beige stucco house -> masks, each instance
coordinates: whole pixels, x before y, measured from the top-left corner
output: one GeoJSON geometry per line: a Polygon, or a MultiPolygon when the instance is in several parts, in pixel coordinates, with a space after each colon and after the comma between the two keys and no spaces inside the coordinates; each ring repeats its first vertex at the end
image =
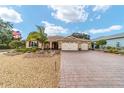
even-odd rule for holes
{"type": "Polygon", "coordinates": [[[48,42],[42,45],[39,41],[27,41],[26,44],[26,48],[29,48],[37,46],[38,48],[47,49],[52,49],[59,50],[57,49],[64,50],[88,50],[90,48],[91,44],[90,40],[82,39],[77,38],[72,36],[65,37],[61,36],[49,36],[48,38],[48,42]]]}

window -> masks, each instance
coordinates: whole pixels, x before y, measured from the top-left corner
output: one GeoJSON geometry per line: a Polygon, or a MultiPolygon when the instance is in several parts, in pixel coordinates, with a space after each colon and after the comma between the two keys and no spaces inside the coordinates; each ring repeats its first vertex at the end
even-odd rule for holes
{"type": "Polygon", "coordinates": [[[38,42],[36,41],[30,41],[29,43],[29,47],[38,47],[38,42]]]}
{"type": "Polygon", "coordinates": [[[120,47],[120,42],[117,42],[116,47],[120,47]]]}

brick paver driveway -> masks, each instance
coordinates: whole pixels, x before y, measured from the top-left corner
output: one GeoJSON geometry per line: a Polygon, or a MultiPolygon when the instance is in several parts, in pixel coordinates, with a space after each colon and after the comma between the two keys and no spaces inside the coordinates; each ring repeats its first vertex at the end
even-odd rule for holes
{"type": "Polygon", "coordinates": [[[62,51],[61,54],[61,72],[60,87],[68,87],[66,88],[75,87],[73,88],[80,87],[103,87],[124,87],[124,56],[120,56],[120,55],[106,53],[93,51],[89,51],[75,52],[66,52],[62,51]]]}

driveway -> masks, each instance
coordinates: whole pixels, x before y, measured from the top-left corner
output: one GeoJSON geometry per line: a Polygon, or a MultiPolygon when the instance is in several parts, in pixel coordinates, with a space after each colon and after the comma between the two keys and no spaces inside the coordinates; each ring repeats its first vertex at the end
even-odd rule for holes
{"type": "Polygon", "coordinates": [[[71,88],[71,87],[75,88],[82,87],[80,88],[87,87],[87,88],[92,87],[96,88],[99,87],[104,88],[104,87],[108,88],[109,87],[124,87],[124,56],[120,56],[120,55],[106,53],[102,52],[93,51],[89,51],[71,52],[62,51],[61,54],[61,74],[60,83],[60,87],[64,88],[71,88]]]}

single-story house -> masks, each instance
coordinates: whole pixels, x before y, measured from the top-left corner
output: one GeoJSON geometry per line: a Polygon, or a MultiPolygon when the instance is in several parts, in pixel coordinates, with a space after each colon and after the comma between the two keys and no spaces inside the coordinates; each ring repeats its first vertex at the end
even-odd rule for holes
{"type": "Polygon", "coordinates": [[[65,37],[61,36],[48,36],[48,42],[44,43],[43,45],[38,41],[27,41],[26,44],[26,48],[29,48],[37,46],[38,48],[42,48],[43,46],[43,49],[52,49],[59,50],[57,49],[66,50],[88,50],[89,49],[91,44],[90,45],[90,40],[82,39],[77,38],[72,36],[65,37]]]}
{"type": "Polygon", "coordinates": [[[124,47],[124,33],[121,33],[117,34],[108,36],[104,36],[94,39],[93,38],[93,42],[95,42],[101,40],[106,40],[107,44],[105,46],[117,47],[121,47],[119,48],[124,47]]]}

